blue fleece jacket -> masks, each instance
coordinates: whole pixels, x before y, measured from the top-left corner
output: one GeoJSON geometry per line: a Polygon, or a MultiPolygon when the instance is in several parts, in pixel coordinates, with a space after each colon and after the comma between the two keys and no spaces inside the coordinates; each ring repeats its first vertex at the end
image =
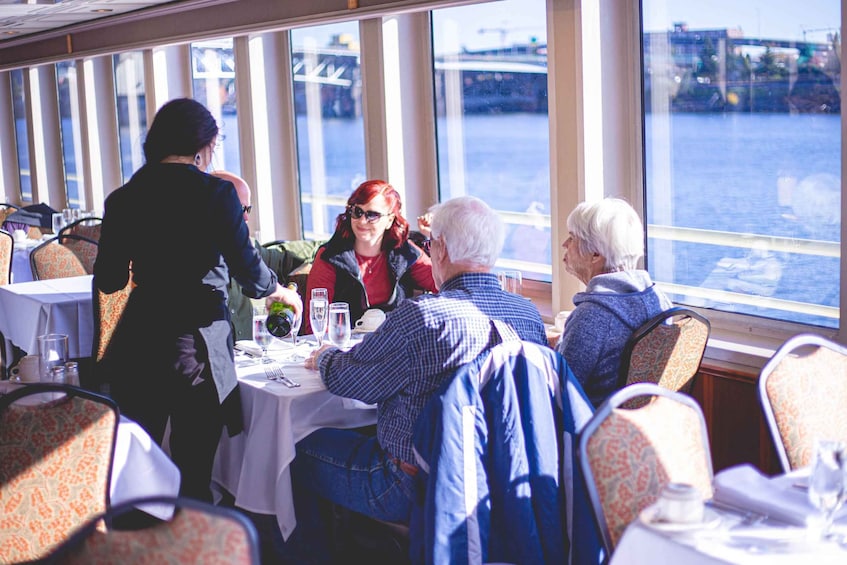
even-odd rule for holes
{"type": "Polygon", "coordinates": [[[673,306],[670,300],[655,286],[647,272],[642,270],[631,270],[598,275],[590,280],[585,291],[574,295],[575,309],[567,319],[562,336],[556,349],[563,355],[591,401],[596,408],[616,389],[620,364],[620,357],[626,342],[635,329],[660,312],[673,306]]]}

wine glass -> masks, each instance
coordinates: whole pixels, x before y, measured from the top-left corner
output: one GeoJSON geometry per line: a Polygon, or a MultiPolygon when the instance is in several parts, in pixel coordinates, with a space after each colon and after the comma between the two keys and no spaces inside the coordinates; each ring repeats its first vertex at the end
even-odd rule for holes
{"type": "Polygon", "coordinates": [[[334,302],[329,305],[329,315],[328,334],[330,342],[338,348],[342,348],[346,347],[351,338],[350,315],[348,303],[338,302],[334,302]]]}
{"type": "Polygon", "coordinates": [[[508,270],[498,273],[498,277],[502,290],[519,295],[522,295],[522,272],[515,270],[508,270]]]}
{"type": "Polygon", "coordinates": [[[66,225],[65,222],[64,217],[62,213],[52,213],[52,225],[53,233],[56,234],[66,225]]]}
{"type": "Polygon", "coordinates": [[[821,512],[823,519],[821,537],[828,540],[831,536],[831,529],[835,512],[841,507],[847,497],[847,445],[841,442],[829,440],[818,440],[816,443],[809,484],[808,492],[811,503],[821,512]]]}
{"type": "Polygon", "coordinates": [[[327,328],[327,318],[328,296],[327,289],[323,288],[316,288],[312,290],[310,304],[310,322],[313,333],[320,348],[327,328]]]}
{"type": "Polygon", "coordinates": [[[273,336],[267,331],[266,322],[267,314],[264,313],[260,314],[254,314],[253,319],[253,341],[262,348],[262,356],[263,362],[267,362],[271,361],[267,357],[267,348],[270,344],[273,336]]]}

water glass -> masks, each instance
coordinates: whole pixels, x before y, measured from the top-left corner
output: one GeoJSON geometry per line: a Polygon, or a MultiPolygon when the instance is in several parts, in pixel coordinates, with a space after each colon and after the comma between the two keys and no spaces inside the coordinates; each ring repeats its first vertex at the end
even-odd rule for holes
{"type": "Polygon", "coordinates": [[[39,369],[42,381],[47,382],[51,382],[52,369],[56,366],[63,366],[69,361],[68,342],[68,336],[64,334],[46,334],[37,337],[40,362],[39,369]]]}
{"type": "Polygon", "coordinates": [[[52,225],[53,233],[56,234],[66,225],[63,214],[61,213],[52,213],[52,225]]]}
{"type": "Polygon", "coordinates": [[[65,225],[69,224],[73,222],[75,218],[75,210],[71,208],[65,208],[62,212],[63,217],[65,225]]]}
{"type": "Polygon", "coordinates": [[[519,295],[522,295],[522,275],[521,271],[513,270],[508,270],[498,273],[498,278],[502,290],[519,295]]]}
{"type": "Polygon", "coordinates": [[[253,341],[261,347],[263,360],[267,357],[267,349],[271,342],[273,337],[267,329],[266,324],[267,313],[253,314],[253,341]]]}
{"type": "Polygon", "coordinates": [[[311,291],[310,309],[309,313],[311,329],[319,345],[321,347],[327,327],[328,289],[322,288],[316,288],[311,291]]]}
{"type": "Polygon", "coordinates": [[[351,339],[350,313],[348,303],[334,302],[329,305],[329,315],[328,334],[330,342],[335,346],[339,348],[345,348],[351,339]]]}
{"type": "Polygon", "coordinates": [[[829,440],[818,440],[816,444],[809,482],[808,492],[811,503],[821,512],[823,519],[822,538],[829,538],[835,512],[843,505],[847,496],[847,445],[841,442],[829,440]]]}

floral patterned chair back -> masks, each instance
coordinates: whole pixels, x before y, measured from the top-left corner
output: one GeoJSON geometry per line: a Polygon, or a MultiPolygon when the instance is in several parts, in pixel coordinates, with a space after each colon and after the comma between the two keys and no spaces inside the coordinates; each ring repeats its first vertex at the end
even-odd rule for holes
{"type": "Polygon", "coordinates": [[[14,238],[10,233],[4,230],[0,230],[0,285],[5,285],[11,283],[11,271],[14,248],[14,238]]]}
{"type": "Polygon", "coordinates": [[[78,255],[69,247],[58,243],[58,238],[53,238],[40,244],[31,251],[30,258],[30,263],[34,280],[40,280],[88,275],[85,265],[78,255]]]}
{"type": "Polygon", "coordinates": [[[817,335],[801,334],[786,341],[775,353],[761,371],[759,381],[759,397],[783,470],[787,472],[810,464],[814,450],[815,439],[847,440],[847,348],[817,335]]]}
{"type": "MultiPolygon", "coordinates": [[[[695,378],[700,366],[710,334],[710,323],[706,318],[696,312],[685,308],[675,307],[662,312],[644,324],[632,334],[622,353],[619,377],[619,388],[629,385],[643,382],[654,383],[671,390],[688,394],[692,390],[695,378]]],[[[632,400],[626,407],[634,408],[647,400],[643,398],[632,400]]]]}
{"type": "Polygon", "coordinates": [[[156,497],[128,501],[111,509],[98,518],[93,520],[58,549],[50,562],[62,565],[102,565],[119,563],[123,565],[139,565],[153,563],[164,565],[260,565],[258,534],[255,527],[246,516],[233,509],[185,498],[156,497]],[[142,504],[172,505],[175,512],[171,520],[159,522],[141,529],[119,529],[113,526],[114,519],[142,504]],[[101,520],[106,526],[105,531],[96,527],[101,520]]]}
{"type": "Polygon", "coordinates": [[[97,217],[89,217],[77,220],[67,225],[60,230],[59,235],[71,235],[80,236],[99,244],[100,238],[102,219],[97,217]]]}
{"type": "Polygon", "coordinates": [[[704,499],[712,498],[713,471],[705,420],[698,404],[690,397],[654,384],[643,383],[629,386],[615,393],[599,408],[580,435],[579,455],[599,530],[608,555],[612,553],[626,527],[646,508],[656,502],[664,486],[671,482],[689,483],[699,489],[704,499]],[[648,402],[635,409],[623,407],[631,398],[646,397],[648,402]]]}
{"type": "Polygon", "coordinates": [[[83,236],[70,233],[61,233],[58,237],[59,243],[70,249],[78,258],[84,269],[86,274],[93,274],[94,263],[96,259],[98,251],[98,245],[97,241],[83,236]]]}
{"type": "Polygon", "coordinates": [[[117,405],[110,399],[72,386],[43,383],[27,385],[0,397],[0,545],[0,563],[17,563],[45,558],[78,528],[108,508],[111,469],[119,416],[117,405]]]}

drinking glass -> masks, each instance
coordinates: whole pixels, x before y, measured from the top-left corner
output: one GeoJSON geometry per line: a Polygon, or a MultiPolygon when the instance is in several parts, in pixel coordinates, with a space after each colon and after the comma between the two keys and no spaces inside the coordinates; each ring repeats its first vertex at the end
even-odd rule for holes
{"type": "Polygon", "coordinates": [[[292,345],[295,346],[297,345],[297,338],[300,328],[302,324],[302,319],[303,315],[301,311],[301,315],[294,315],[292,326],[291,329],[292,345]]]}
{"type": "Polygon", "coordinates": [[[65,334],[46,334],[37,337],[40,362],[39,363],[39,370],[42,382],[51,382],[51,372],[54,366],[64,366],[69,359],[68,346],[68,336],[65,334]]]}
{"type": "Polygon", "coordinates": [[[316,288],[312,290],[310,304],[310,322],[313,333],[318,343],[318,347],[322,345],[323,340],[327,327],[327,318],[328,296],[327,288],[316,288]]]}
{"type": "Polygon", "coordinates": [[[63,214],[61,213],[52,213],[52,225],[53,233],[56,234],[66,225],[63,214]]]}
{"type": "Polygon", "coordinates": [[[267,353],[267,348],[270,344],[273,337],[267,330],[266,323],[267,313],[253,314],[253,341],[262,348],[262,358],[263,362],[268,362],[267,353]]]}
{"type": "Polygon", "coordinates": [[[498,278],[502,290],[519,295],[522,295],[522,275],[520,271],[514,270],[509,270],[498,273],[498,278]]]}
{"type": "Polygon", "coordinates": [[[328,334],[330,342],[338,348],[345,348],[351,339],[350,315],[348,303],[334,302],[329,305],[329,315],[328,334]]]}
{"type": "Polygon", "coordinates": [[[75,215],[74,209],[70,208],[65,208],[62,212],[65,225],[72,223],[74,220],[74,213],[75,215]]]}
{"type": "Polygon", "coordinates": [[[810,501],[822,513],[823,521],[821,537],[827,540],[831,535],[831,529],[835,512],[841,507],[847,497],[847,445],[841,442],[829,440],[818,440],[816,443],[809,484],[808,492],[810,501]]]}

